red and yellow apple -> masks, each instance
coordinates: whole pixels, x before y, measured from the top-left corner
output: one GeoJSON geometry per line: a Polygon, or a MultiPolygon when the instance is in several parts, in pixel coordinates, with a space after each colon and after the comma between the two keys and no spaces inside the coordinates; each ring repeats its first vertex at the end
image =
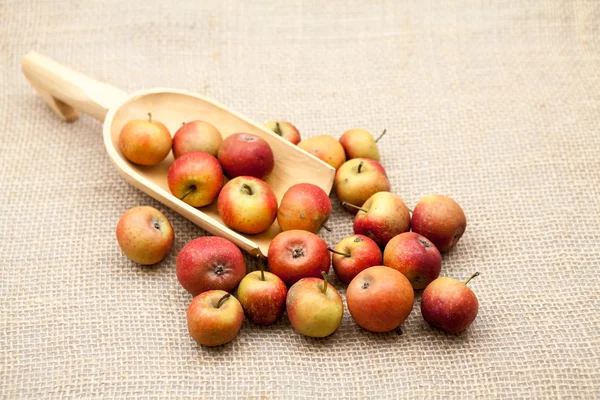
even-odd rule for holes
{"type": "Polygon", "coordinates": [[[284,121],[270,121],[265,124],[266,128],[270,130],[292,143],[297,145],[301,140],[300,134],[298,130],[295,126],[288,122],[284,121]]]}
{"type": "Polygon", "coordinates": [[[120,131],[119,140],[119,147],[126,159],[136,164],[147,166],[157,165],[166,158],[171,150],[172,144],[172,139],[170,133],[164,124],[158,121],[152,119],[151,114],[149,113],[149,120],[132,120],[126,123],[120,131]]]}
{"type": "Polygon", "coordinates": [[[327,194],[318,186],[308,183],[301,183],[292,186],[287,190],[282,199],[278,210],[277,219],[280,226],[283,231],[297,229],[317,233],[329,217],[332,209],[331,203],[327,194]]]}
{"type": "Polygon", "coordinates": [[[228,182],[222,189],[217,201],[218,212],[224,224],[230,228],[243,233],[252,234],[257,234],[266,231],[273,223],[277,215],[277,200],[274,192],[267,183],[257,178],[249,176],[239,176],[228,182]]]}
{"type": "Polygon", "coordinates": [[[223,290],[229,292],[235,289],[246,274],[246,264],[240,249],[227,239],[213,236],[208,236],[195,239],[186,244],[179,253],[176,260],[176,275],[182,287],[194,296],[209,290],[223,290]]]}
{"type": "Polygon", "coordinates": [[[244,310],[246,317],[251,321],[260,325],[270,325],[276,322],[280,317],[284,311],[287,292],[287,288],[284,282],[274,274],[261,270],[251,272],[244,277],[240,283],[237,292],[238,298],[244,310]]]}
{"type": "Polygon", "coordinates": [[[412,311],[414,300],[414,291],[407,278],[396,270],[383,266],[374,266],[360,272],[350,283],[346,292],[346,298],[349,311],[358,325],[367,330],[374,332],[388,332],[398,327],[405,321],[412,311]]]}
{"type": "Polygon", "coordinates": [[[194,152],[185,154],[174,161],[171,165],[168,172],[167,180],[171,193],[179,199],[194,207],[201,207],[212,203],[219,193],[223,184],[223,175],[221,166],[215,157],[205,152],[194,152]]]}
{"type": "Polygon", "coordinates": [[[440,252],[445,252],[449,250],[459,241],[466,229],[467,223],[466,217],[462,209],[458,203],[449,197],[438,195],[430,195],[421,199],[415,207],[412,217],[411,223],[413,231],[426,237],[437,247],[440,252]]]}
{"type": "Polygon", "coordinates": [[[377,145],[377,141],[385,134],[385,130],[377,139],[374,139],[370,132],[364,129],[351,129],[343,133],[339,140],[345,151],[347,159],[360,158],[368,158],[376,161],[380,161],[380,154],[377,145]]]}
{"type": "MultiPolygon", "coordinates": [[[[383,167],[376,161],[364,158],[356,158],[345,162],[337,171],[334,180],[335,190],[338,198],[341,202],[359,206],[363,205],[374,193],[390,190],[390,184],[383,167]]],[[[347,206],[346,208],[353,213],[356,213],[356,209],[347,206]]]]}
{"type": "Polygon", "coordinates": [[[174,240],[174,233],[171,225],[167,218],[158,210],[152,207],[146,206],[132,208],[124,213],[121,217],[117,225],[116,234],[119,245],[125,255],[136,263],[147,265],[158,263],[171,251],[174,240]]]}
{"type": "Polygon", "coordinates": [[[338,169],[346,160],[344,149],[337,139],[329,135],[319,135],[301,141],[297,146],[312,154],[333,167],[333,168],[338,169]]]}
{"type": "Polygon", "coordinates": [[[228,136],[222,143],[218,152],[218,159],[222,166],[224,171],[228,178],[232,179],[241,176],[250,176],[262,179],[272,171],[274,167],[274,155],[272,150],[268,143],[260,137],[249,133],[238,133],[228,136]]]}
{"type": "Polygon", "coordinates": [[[367,268],[374,266],[381,265],[382,261],[382,253],[377,244],[371,238],[361,235],[354,235],[345,238],[336,245],[334,249],[330,249],[332,252],[332,262],[334,270],[338,278],[343,282],[349,284],[356,275],[367,268]]]}
{"type": "Polygon", "coordinates": [[[193,299],[188,308],[187,313],[187,322],[189,334],[198,344],[211,347],[218,346],[231,342],[237,335],[242,326],[244,318],[244,313],[242,307],[237,299],[227,292],[219,290],[212,290],[203,293],[193,299]]]}
{"type": "Polygon", "coordinates": [[[199,151],[203,151],[208,153],[217,158],[219,148],[223,140],[221,135],[215,126],[205,121],[196,120],[183,124],[176,132],[174,136],[172,145],[173,149],[174,157],[178,158],[184,154],[199,151]]]}

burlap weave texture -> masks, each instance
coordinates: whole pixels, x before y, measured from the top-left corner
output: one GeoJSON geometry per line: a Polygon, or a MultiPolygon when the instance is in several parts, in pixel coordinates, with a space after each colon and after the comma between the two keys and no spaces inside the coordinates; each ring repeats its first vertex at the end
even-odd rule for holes
{"type": "MultiPolygon", "coordinates": [[[[266,1],[91,1],[77,2],[0,0],[0,220],[0,398],[277,398],[598,398],[600,394],[600,113],[600,1],[266,1]],[[82,72],[130,92],[155,86],[181,88],[203,93],[262,123],[276,117],[294,122],[305,138],[327,132],[337,137],[352,126],[388,132],[379,149],[394,190],[411,207],[425,194],[442,193],[454,197],[466,211],[470,226],[458,246],[444,257],[442,274],[464,279],[477,270],[482,275],[470,283],[481,304],[475,324],[461,336],[449,336],[428,327],[419,313],[419,294],[402,334],[370,334],[358,328],[346,311],[340,330],[322,341],[296,335],[285,316],[277,325],[263,329],[246,322],[236,341],[219,349],[200,348],[188,337],[184,314],[191,297],[178,285],[174,270],[176,254],[187,241],[206,233],[123,182],[105,154],[100,123],[86,116],[72,124],[59,122],[26,82],[19,69],[20,58],[34,49],[82,72]],[[177,235],[173,252],[162,264],[149,268],[139,267],[122,256],[113,233],[120,214],[136,205],[153,205],[167,214],[177,235]]],[[[333,232],[321,234],[331,246],[352,232],[352,218],[334,201],[333,232]]],[[[332,277],[342,294],[345,288],[332,277]]]]}

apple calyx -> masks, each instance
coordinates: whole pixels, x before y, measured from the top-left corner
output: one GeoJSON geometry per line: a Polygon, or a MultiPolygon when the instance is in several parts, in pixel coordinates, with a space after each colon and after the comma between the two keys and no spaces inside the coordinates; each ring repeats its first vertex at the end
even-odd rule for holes
{"type": "Polygon", "coordinates": [[[248,184],[244,183],[243,182],[241,189],[241,191],[246,193],[247,194],[251,196],[253,193],[252,189],[248,184]]]}
{"type": "Polygon", "coordinates": [[[148,112],[148,118],[149,122],[152,122],[152,113],[150,112],[148,112]]]}
{"type": "Polygon", "coordinates": [[[386,134],[387,130],[388,129],[384,129],[382,133],[380,135],[375,141],[375,143],[379,143],[377,142],[386,134]]]}
{"type": "Polygon", "coordinates": [[[228,293],[226,294],[220,298],[216,306],[216,308],[220,308],[225,301],[232,295],[228,293]]]}
{"type": "Polygon", "coordinates": [[[365,209],[349,203],[347,202],[342,202],[342,206],[346,206],[357,209],[358,210],[362,211],[366,213],[369,211],[365,209]]]}
{"type": "Polygon", "coordinates": [[[364,162],[362,161],[361,160],[358,166],[357,171],[359,173],[361,173],[362,166],[364,165],[364,162]]]}
{"type": "Polygon", "coordinates": [[[476,277],[480,275],[480,273],[479,272],[475,272],[472,276],[467,279],[464,283],[466,286],[469,282],[469,281],[476,277]]]}
{"type": "Polygon", "coordinates": [[[179,199],[183,201],[187,196],[194,192],[197,188],[195,185],[191,185],[190,187],[183,195],[183,196],[179,199]]]}
{"type": "Polygon", "coordinates": [[[321,274],[323,277],[324,282],[322,292],[325,296],[326,293],[328,284],[327,275],[324,271],[321,271],[321,274]]]}
{"type": "Polygon", "coordinates": [[[336,251],[336,250],[329,247],[327,249],[331,252],[335,254],[337,254],[343,256],[347,258],[351,257],[351,255],[349,254],[336,251]]]}

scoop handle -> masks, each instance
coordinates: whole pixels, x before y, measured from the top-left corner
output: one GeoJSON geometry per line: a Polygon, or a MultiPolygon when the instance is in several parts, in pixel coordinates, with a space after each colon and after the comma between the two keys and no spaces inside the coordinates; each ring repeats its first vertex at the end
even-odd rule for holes
{"type": "Polygon", "coordinates": [[[22,59],[22,71],[30,83],[39,93],[51,109],[62,119],[66,121],[73,121],[77,119],[80,111],[86,113],[103,122],[109,109],[122,101],[127,97],[126,93],[115,87],[97,81],[60,64],[55,61],[35,52],[30,52],[22,59]]]}

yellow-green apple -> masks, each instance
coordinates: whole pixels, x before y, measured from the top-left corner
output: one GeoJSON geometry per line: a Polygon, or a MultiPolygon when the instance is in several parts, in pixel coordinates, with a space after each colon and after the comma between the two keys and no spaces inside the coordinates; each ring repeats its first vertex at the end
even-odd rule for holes
{"type": "Polygon", "coordinates": [[[296,145],[301,141],[300,133],[296,127],[290,123],[285,121],[270,121],[265,124],[266,128],[281,136],[283,138],[296,145]]]}
{"type": "Polygon", "coordinates": [[[237,292],[238,298],[249,320],[260,325],[270,325],[276,322],[280,317],[284,311],[287,292],[287,288],[284,282],[274,274],[264,271],[262,267],[260,271],[254,271],[246,275],[240,283],[237,292]]]}
{"type": "Polygon", "coordinates": [[[270,245],[268,251],[268,260],[269,270],[278,276],[289,286],[303,278],[310,277],[320,277],[322,272],[328,273],[330,268],[331,260],[325,241],[318,236],[310,232],[301,230],[291,230],[279,233],[273,240],[270,245]]]}
{"type": "Polygon", "coordinates": [[[194,296],[209,290],[223,290],[229,292],[235,289],[246,274],[246,264],[240,249],[228,240],[220,237],[208,236],[195,239],[187,243],[178,254],[176,261],[176,275],[182,287],[194,296]]]}
{"type": "Polygon", "coordinates": [[[331,203],[327,194],[318,186],[308,183],[302,183],[291,186],[285,193],[280,203],[277,216],[278,223],[283,231],[297,229],[309,231],[313,233],[317,233],[329,217],[332,209],[331,203]]]}
{"type": "Polygon", "coordinates": [[[246,133],[237,133],[229,136],[222,142],[218,152],[218,159],[221,164],[226,175],[231,179],[240,176],[251,176],[262,179],[274,169],[274,156],[271,148],[267,142],[258,136],[246,133]]]}
{"type": "Polygon", "coordinates": [[[465,283],[458,280],[447,277],[440,277],[429,284],[423,292],[421,300],[421,310],[423,317],[432,327],[437,328],[449,333],[458,333],[463,331],[469,327],[476,318],[478,311],[478,299],[472,290],[466,286],[471,279],[480,274],[475,272],[465,283]]]}
{"type": "Polygon", "coordinates": [[[388,332],[400,326],[412,312],[414,298],[414,291],[406,277],[396,270],[383,266],[374,266],[360,272],[350,283],[346,292],[346,298],[349,311],[358,325],[367,330],[374,332],[388,332]]]}
{"type": "Polygon", "coordinates": [[[371,239],[363,235],[353,235],[343,239],[337,244],[334,249],[328,249],[333,253],[332,258],[333,268],[338,278],[343,282],[349,284],[356,275],[367,268],[374,266],[381,265],[382,261],[382,253],[377,244],[371,239]]]}
{"type": "Polygon", "coordinates": [[[151,114],[149,113],[149,120],[132,120],[126,123],[121,130],[119,138],[119,146],[126,159],[136,164],[147,166],[157,165],[166,158],[170,151],[172,146],[172,139],[170,133],[164,124],[158,121],[152,119],[151,114]]]}
{"type": "Polygon", "coordinates": [[[337,139],[329,135],[319,135],[301,141],[297,146],[312,154],[333,167],[333,168],[338,169],[346,160],[344,149],[337,139]]]}
{"type": "Polygon", "coordinates": [[[223,175],[221,166],[216,158],[205,152],[193,152],[185,154],[174,161],[171,165],[168,172],[167,180],[171,193],[178,198],[188,204],[194,207],[201,207],[212,203],[219,193],[223,184],[223,175]]]}
{"type": "Polygon", "coordinates": [[[243,233],[252,234],[257,234],[265,231],[271,226],[275,219],[277,214],[277,200],[274,192],[267,183],[257,178],[249,176],[241,176],[233,179],[224,186],[219,195],[217,203],[218,207],[218,212],[224,224],[230,228],[243,233]]]}
{"type": "Polygon", "coordinates": [[[304,278],[295,283],[288,291],[286,302],[286,310],[291,324],[296,331],[306,336],[319,338],[331,335],[340,325],[343,315],[343,305],[341,297],[335,288],[327,282],[327,275],[323,273],[323,279],[315,278],[304,278]]]}
{"type": "Polygon", "coordinates": [[[119,245],[125,255],[136,263],[147,265],[158,263],[171,251],[174,240],[174,233],[171,225],[167,218],[158,210],[152,207],[146,206],[132,208],[124,213],[118,222],[116,230],[116,234],[119,245]]]}
{"type": "MultiPolygon", "coordinates": [[[[390,190],[390,184],[385,171],[383,167],[376,161],[364,158],[356,158],[345,162],[337,171],[334,180],[334,184],[337,196],[340,201],[357,206],[362,206],[374,193],[390,190]]],[[[346,206],[349,211],[356,213],[356,209],[346,206]]]]}
{"type": "Polygon", "coordinates": [[[394,236],[410,230],[410,215],[408,207],[405,204],[398,196],[389,192],[379,192],[374,194],[359,208],[347,203],[344,205],[358,210],[353,224],[354,233],[371,237],[382,249],[394,236]]]}
{"type": "Polygon", "coordinates": [[[350,129],[341,136],[339,140],[345,151],[347,159],[360,158],[368,158],[376,161],[380,161],[380,154],[377,145],[378,140],[386,133],[385,129],[383,132],[377,139],[374,139],[370,132],[364,129],[350,129]]]}
{"type": "Polygon", "coordinates": [[[440,252],[445,252],[449,250],[459,241],[466,229],[467,223],[466,217],[462,209],[457,202],[449,197],[438,195],[430,195],[421,199],[417,204],[414,209],[411,222],[412,230],[428,238],[437,247],[440,252]]]}
{"type": "Polygon", "coordinates": [[[406,276],[415,290],[423,289],[434,280],[438,278],[441,270],[442,260],[440,253],[436,247],[425,237],[414,232],[406,232],[396,236],[389,241],[385,248],[383,258],[383,265],[397,270],[406,276]]]}
{"type": "Polygon", "coordinates": [[[188,308],[187,313],[187,321],[189,334],[198,344],[211,347],[218,346],[231,342],[237,335],[242,326],[244,318],[244,313],[239,301],[229,293],[221,290],[210,290],[199,295],[193,299],[188,308]]]}
{"type": "Polygon", "coordinates": [[[221,135],[215,126],[205,121],[196,120],[183,124],[176,132],[173,138],[173,149],[174,157],[177,158],[184,154],[196,151],[203,151],[208,153],[217,158],[219,148],[223,140],[221,135]]]}

